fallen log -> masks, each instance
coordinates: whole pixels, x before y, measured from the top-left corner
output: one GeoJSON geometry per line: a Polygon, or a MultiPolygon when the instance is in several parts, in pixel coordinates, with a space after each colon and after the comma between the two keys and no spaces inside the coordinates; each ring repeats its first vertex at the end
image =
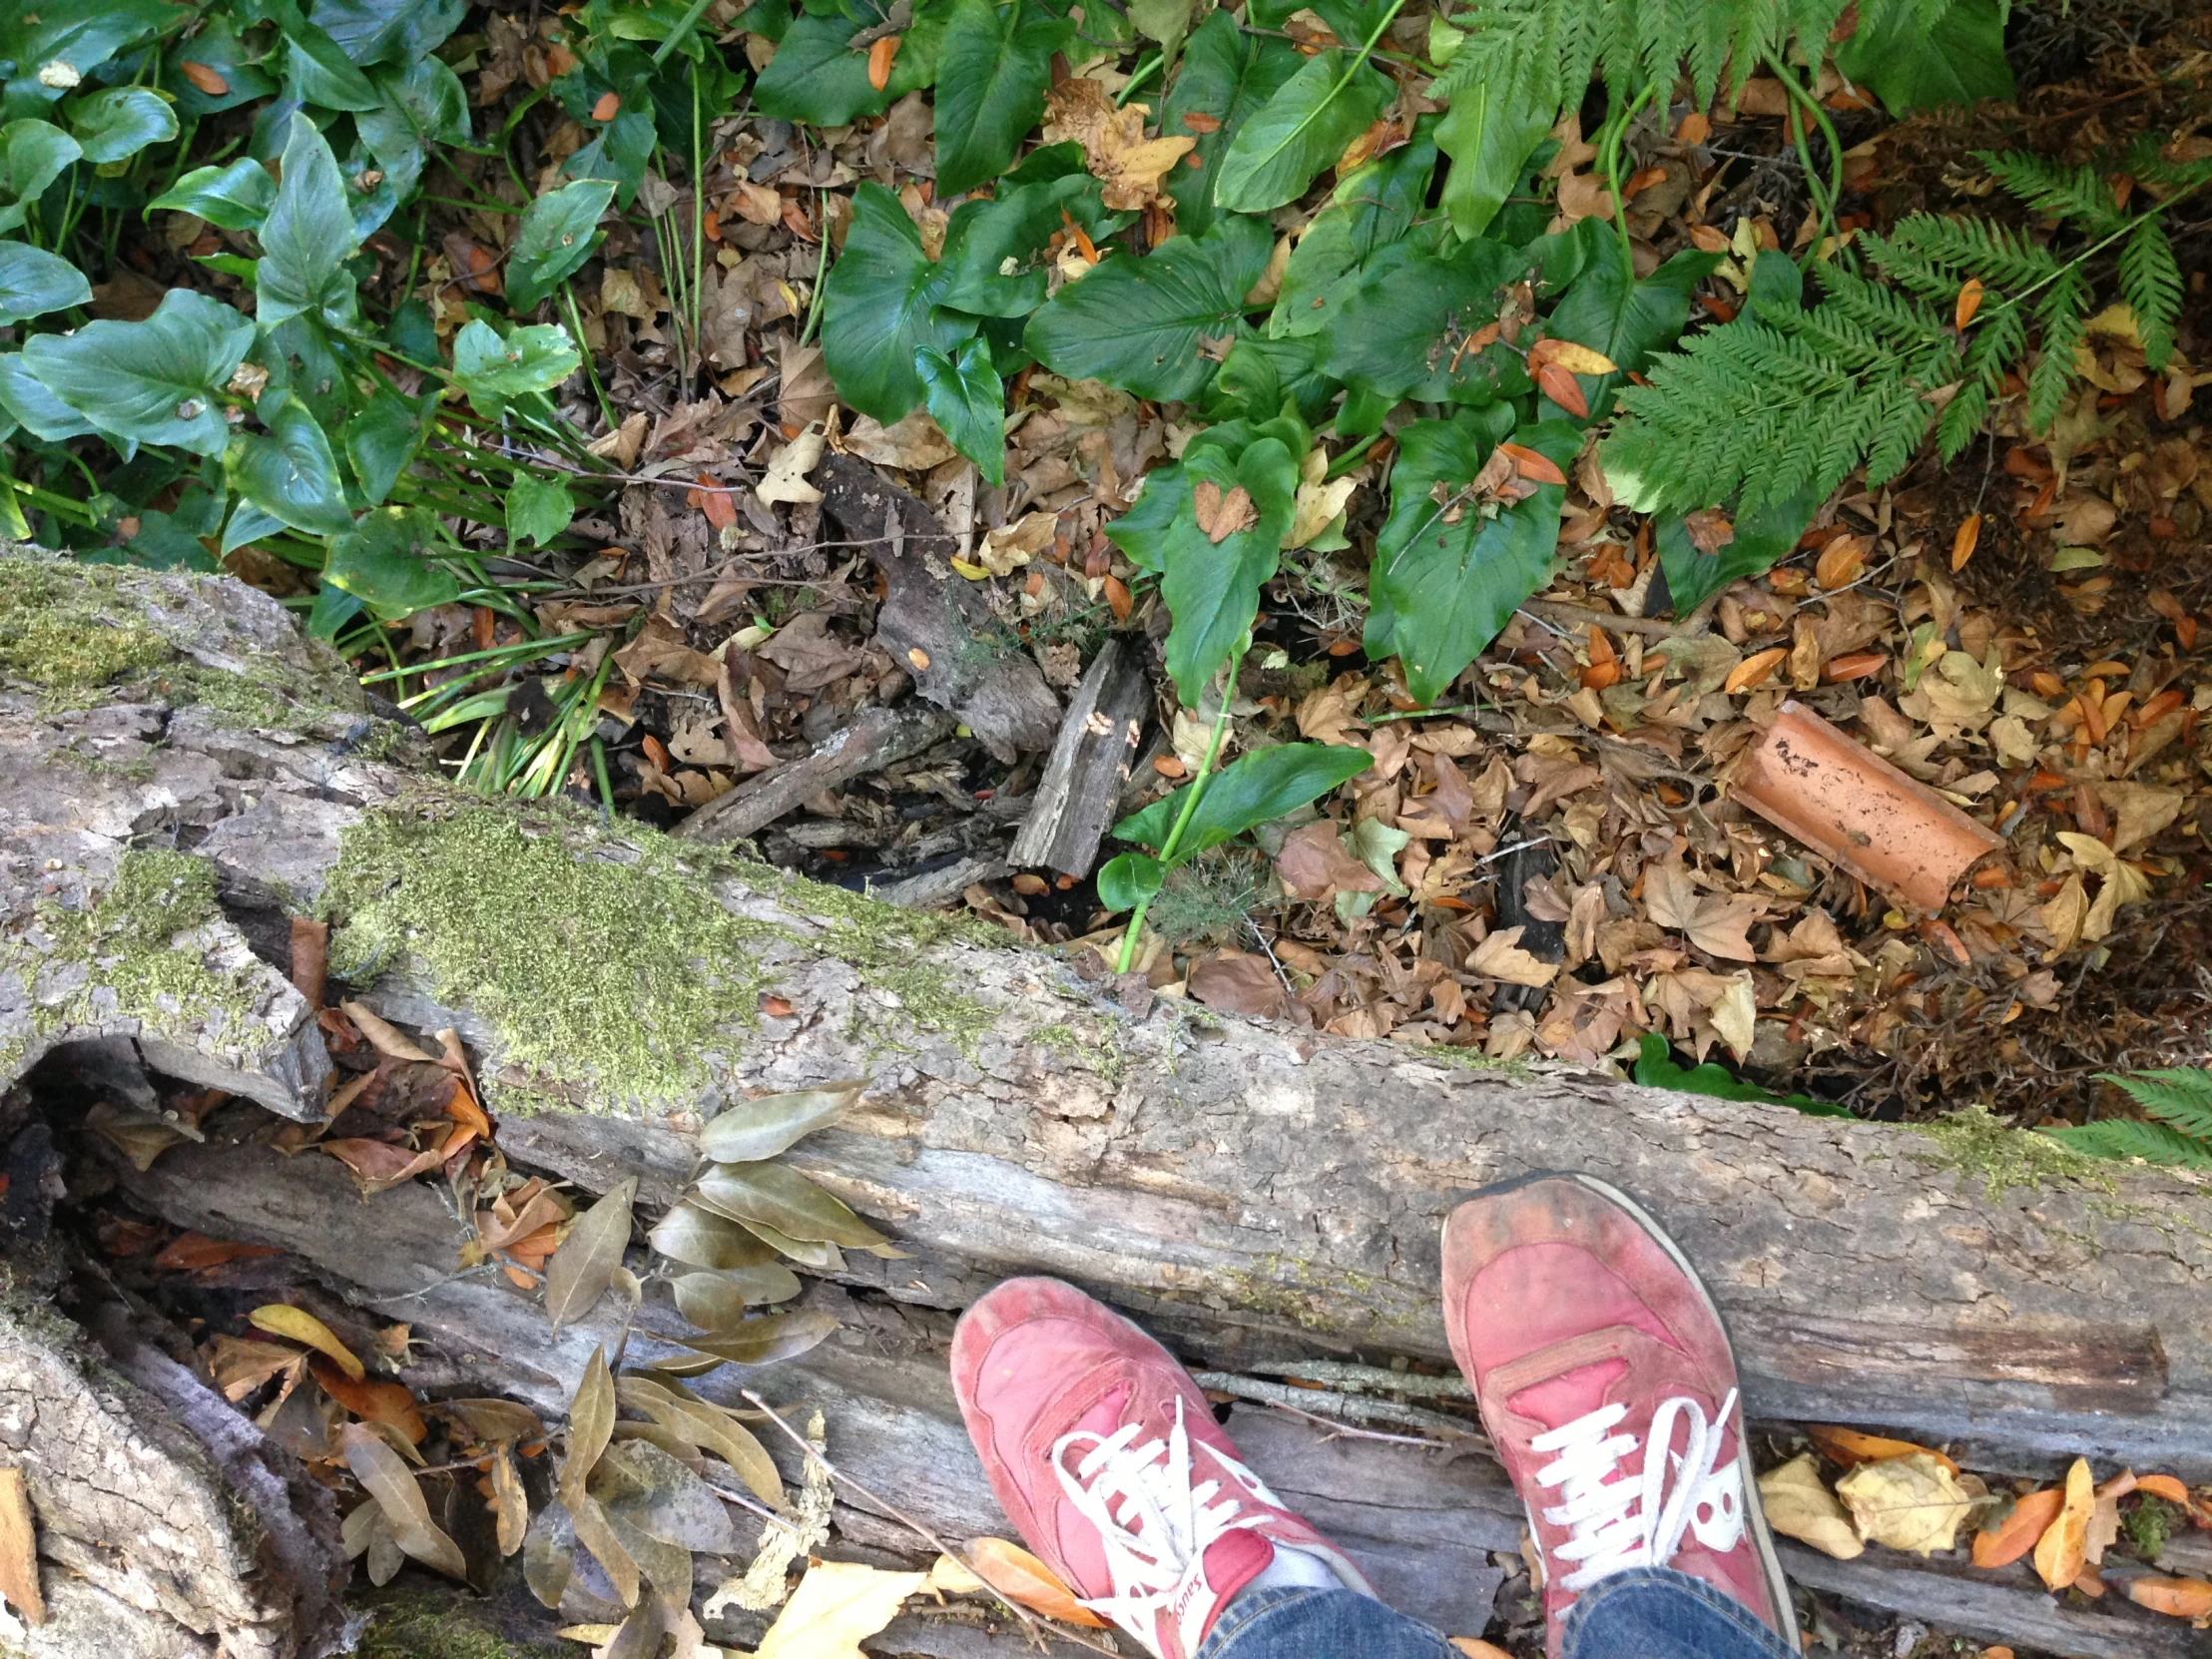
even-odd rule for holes
{"type": "MultiPolygon", "coordinates": [[[[94,1041],[299,1120],[321,1116],[325,1067],[312,1010],[283,977],[292,915],[331,919],[331,971],[385,1018],[426,1031],[456,1026],[479,1062],[507,1156],[599,1191],[635,1174],[645,1205],[667,1203],[690,1174],[703,1121],[747,1093],[863,1073],[870,1083],[855,1111],[789,1157],[892,1235],[909,1260],[850,1259],[843,1284],[873,1301],[952,1311],[1009,1272],[1054,1271],[1096,1290],[1223,1371],[1286,1354],[1444,1357],[1435,1286],[1440,1219],[1467,1189],[1534,1167],[1586,1168],[1645,1196],[1700,1263],[1737,1337],[1749,1410],[1770,1420],[1860,1422],[1951,1444],[1978,1467],[2040,1473],[2075,1455],[2212,1476],[2212,1335],[2201,1315],[2212,1250],[2200,1189],[2170,1174],[2095,1165],[1982,1118],[1929,1128],[1853,1123],[1634,1087],[1586,1073],[1468,1066],[1465,1055],[1221,1019],[1168,1000],[1136,1018],[1067,963],[960,920],[912,913],[561,808],[460,798],[425,777],[404,728],[373,717],[338,663],[298,639],[279,606],[232,581],[0,558],[0,1083],[94,1041]]],[[[381,1263],[431,1263],[392,1242],[394,1194],[355,1210],[349,1253],[316,1259],[334,1283],[382,1307],[459,1304],[435,1362],[463,1373],[472,1335],[525,1312],[533,1340],[489,1349],[501,1389],[539,1400],[567,1390],[590,1347],[588,1326],[548,1343],[534,1309],[484,1281],[380,1283],[381,1263]]],[[[180,1146],[155,1162],[156,1212],[184,1225],[218,1180],[205,1152],[180,1146]]],[[[236,1235],[304,1250],[280,1225],[239,1215],[236,1235]]]]}

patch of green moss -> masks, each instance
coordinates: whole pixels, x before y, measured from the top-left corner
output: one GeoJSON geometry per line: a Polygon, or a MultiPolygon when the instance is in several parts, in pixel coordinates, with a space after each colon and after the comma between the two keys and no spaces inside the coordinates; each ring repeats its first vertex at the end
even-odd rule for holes
{"type": "Polygon", "coordinates": [[[1465,1069],[1495,1072],[1519,1082],[1531,1082],[1536,1074],[1526,1056],[1495,1057],[1473,1046],[1434,1043],[1408,1050],[1408,1058],[1465,1069]]]}
{"type": "Polygon", "coordinates": [[[169,643],[153,630],[137,624],[119,625],[102,615],[100,601],[114,592],[116,572],[93,566],[64,566],[41,560],[0,557],[0,671],[60,695],[81,694],[169,664],[176,655],[169,643]]]}
{"type": "Polygon", "coordinates": [[[1117,1086],[1126,1069],[1127,1059],[1116,1031],[1110,1026],[1087,1038],[1065,1023],[1054,1023],[1030,1032],[1027,1039],[1032,1045],[1062,1053],[1072,1060],[1080,1058],[1109,1086],[1117,1086]]]}
{"type": "Polygon", "coordinates": [[[583,1649],[553,1639],[541,1641],[497,1630],[497,1604],[478,1601],[456,1592],[439,1593],[395,1584],[355,1597],[357,1606],[369,1616],[356,1649],[361,1659],[579,1659],[583,1649]]]}
{"type": "Polygon", "coordinates": [[[556,1094],[564,1084],[584,1085],[619,1103],[662,1107],[710,1085],[716,1059],[734,1060],[738,1032],[755,1025],[763,979],[757,956],[776,929],[726,910],[696,870],[714,854],[689,855],[649,830],[631,830],[618,841],[550,812],[528,822],[511,812],[467,807],[370,813],[347,830],[321,903],[332,923],[331,969],[358,982],[405,956],[426,968],[432,994],[467,1003],[498,1028],[508,1058],[556,1094]]]}
{"type": "Polygon", "coordinates": [[[1939,1120],[1907,1123],[1901,1127],[1936,1144],[1928,1149],[1903,1148],[1904,1155],[1931,1168],[1959,1170],[1963,1181],[1982,1180],[1986,1199],[1993,1201],[2013,1186],[2039,1192],[2047,1186],[2094,1186],[2109,1194],[2116,1190],[2111,1174],[2097,1162],[2047,1136],[2019,1130],[1995,1117],[1984,1105],[1973,1105],[1939,1120]]]}
{"type": "Polygon", "coordinates": [[[2131,1543],[2146,1561],[2155,1561],[2169,1541],[2180,1513],[2178,1507],[2155,1495],[2146,1493],[2139,1496],[2137,1502],[2122,1518],[2122,1525],[2131,1543]]]}
{"type": "Polygon", "coordinates": [[[223,1033],[253,1018],[261,995],[258,983],[248,975],[210,967],[201,948],[175,939],[219,917],[215,868],[204,859],[168,850],[125,851],[109,886],[85,909],[50,902],[39,907],[34,928],[0,939],[0,970],[20,974],[26,985],[56,987],[58,975],[75,975],[79,983],[61,995],[33,995],[35,1036],[71,1026],[132,1018],[157,1031],[223,1033]],[[33,942],[42,934],[48,949],[33,942]]]}

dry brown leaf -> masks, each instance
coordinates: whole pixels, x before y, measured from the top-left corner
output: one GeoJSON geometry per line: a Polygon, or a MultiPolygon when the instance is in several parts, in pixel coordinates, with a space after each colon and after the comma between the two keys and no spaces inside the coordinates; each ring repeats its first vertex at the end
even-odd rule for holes
{"type": "Polygon", "coordinates": [[[565,1456],[559,1479],[562,1502],[571,1504],[583,1494],[589,1475],[610,1442],[616,1413],[617,1396],[603,1348],[596,1348],[585,1369],[570,1403],[570,1419],[565,1456]]]}
{"type": "Polygon", "coordinates": [[[436,1057],[425,1052],[386,1021],[358,1001],[347,1001],[340,1005],[345,1013],[377,1052],[396,1060],[435,1063],[436,1057]]]}
{"type": "Polygon", "coordinates": [[[638,1183],[634,1176],[620,1183],[577,1219],[546,1268],[545,1305],[555,1330],[587,1313],[612,1282],[629,1240],[632,1207],[638,1183]]]}
{"type": "Polygon", "coordinates": [[[1871,1541],[1924,1555],[1952,1546],[1956,1530],[1971,1509],[1968,1495],[1948,1469],[1925,1452],[1862,1464],[1841,1480],[1836,1490],[1850,1510],[1862,1535],[1871,1541]]]}
{"type": "Polygon", "coordinates": [[[907,1597],[923,1589],[929,1574],[920,1571],[892,1572],[857,1563],[816,1560],[763,1639],[753,1659],[863,1659],[858,1640],[878,1633],[895,1617],[907,1597]]]}
{"type": "Polygon", "coordinates": [[[2131,1470],[2123,1470],[2121,1474],[2099,1485],[2096,1489],[2085,1537],[2085,1558],[2091,1567],[2101,1565],[2105,1550],[2118,1540],[2120,1527],[2118,1500],[2137,1489],[2138,1481],[2131,1470]]]}
{"type": "Polygon", "coordinates": [[[1145,139],[1143,129],[1151,111],[1146,104],[1132,103],[1117,109],[1102,83],[1079,75],[1063,82],[1048,92],[1043,136],[1047,144],[1071,140],[1082,144],[1087,169],[1104,183],[1103,204],[1115,211],[1137,211],[1163,199],[1162,180],[1197,144],[1197,138],[1183,135],[1145,139]]]}
{"type": "Polygon", "coordinates": [[[2021,1496],[1997,1523],[1976,1533],[1972,1546],[1972,1561],[1976,1567],[1992,1569],[2008,1565],[2029,1553],[2056,1517],[2064,1501],[2064,1491],[2053,1486],[2021,1496]]]}
{"type": "Polygon", "coordinates": [[[2073,1582],[2084,1566],[2087,1528],[2095,1500],[2091,1472],[2086,1459],[2076,1458],[2067,1473],[2060,1510],[2035,1546],[2033,1558],[2037,1573],[2051,1590],[2061,1590],[2073,1582]]]}
{"type": "Polygon", "coordinates": [[[503,1441],[494,1447],[490,1476],[497,1508],[496,1543],[501,1557],[510,1557],[522,1546],[529,1523],[528,1500],[515,1463],[512,1443],[503,1441]]]}
{"type": "Polygon", "coordinates": [[[2212,1617],[2212,1582],[2194,1578],[2144,1577],[2131,1580],[2126,1587],[2129,1598],[2137,1604],[2155,1612],[2195,1620],[2201,1624],[2212,1617]]]}
{"type": "Polygon", "coordinates": [[[1250,495],[1243,485],[1236,485],[1225,495],[1219,485],[1210,480],[1203,480],[1194,489],[1194,513],[1198,527],[1214,545],[1258,522],[1258,514],[1250,495]]]}
{"type": "Polygon", "coordinates": [[[275,1304],[256,1309],[249,1316],[250,1324],[271,1334],[286,1338],[316,1350],[334,1362],[348,1379],[358,1381],[365,1377],[364,1366],[321,1321],[303,1310],[285,1304],[275,1304]]]}
{"type": "Polygon", "coordinates": [[[1494,931],[1486,936],[1468,957],[1465,964],[1468,971],[1512,983],[1539,987],[1550,984],[1560,971],[1559,964],[1543,960],[1518,946],[1525,929],[1525,924],[1494,931]]]}
{"type": "Polygon", "coordinates": [[[39,1584],[35,1544],[35,1520],[29,1501],[24,1474],[20,1468],[0,1467],[0,1600],[18,1610],[26,1624],[35,1627],[46,1623],[47,1614],[39,1584]]]}
{"type": "Polygon", "coordinates": [[[357,1423],[345,1425],[341,1441],[345,1463],[379,1508],[395,1542],[407,1555],[452,1577],[466,1579],[466,1560],[453,1539],[435,1524],[413,1475],[398,1454],[370,1427],[357,1423]]]}
{"type": "Polygon", "coordinates": [[[354,1416],[394,1428],[411,1444],[418,1444],[428,1435],[426,1425],[410,1392],[399,1383],[358,1380],[347,1376],[332,1364],[317,1357],[308,1368],[322,1389],[354,1416]]]}
{"type": "Polygon", "coordinates": [[[1288,996],[1272,965],[1263,955],[1224,951],[1193,961],[1188,978],[1189,994],[1209,1009],[1271,1019],[1281,1013],[1288,996]]]}
{"type": "Polygon", "coordinates": [[[1841,1503],[1820,1478],[1815,1454],[1805,1453],[1758,1477],[1760,1499],[1767,1521],[1774,1530],[1808,1544],[1838,1559],[1852,1559],[1863,1553],[1865,1545],[1841,1503]]]}
{"type": "Polygon", "coordinates": [[[991,1588],[1018,1604],[1047,1617],[1087,1628],[1108,1629],[1108,1622],[1078,1601],[1071,1589],[1038,1557],[1016,1544],[997,1537],[979,1537],[967,1542],[968,1564],[991,1588]]]}
{"type": "Polygon", "coordinates": [[[1288,835],[1275,861],[1276,872],[1292,896],[1306,901],[1326,901],[1339,892],[1382,891],[1385,886],[1381,876],[1343,845],[1338,824],[1326,819],[1302,827],[1288,835]]]}
{"type": "MultiPolygon", "coordinates": [[[[1870,1433],[1839,1425],[1812,1425],[1805,1431],[1820,1451],[1845,1467],[1918,1452],[1930,1456],[1956,1475],[1959,1465],[1944,1452],[1913,1442],[1870,1433]]],[[[1823,911],[1814,911],[1791,932],[1788,951],[1778,950],[1773,959],[1780,961],[1806,956],[1817,957],[1844,950],[1844,945],[1832,919],[1823,911]]]]}
{"type": "Polygon", "coordinates": [[[305,1356],[293,1348],[217,1334],[201,1353],[219,1389],[235,1403],[285,1368],[303,1363],[305,1356]]]}

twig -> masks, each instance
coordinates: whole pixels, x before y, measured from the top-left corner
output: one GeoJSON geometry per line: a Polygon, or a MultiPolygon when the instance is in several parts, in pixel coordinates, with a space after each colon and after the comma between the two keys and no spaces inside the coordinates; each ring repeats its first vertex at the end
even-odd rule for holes
{"type": "Polygon", "coordinates": [[[969,1572],[1033,1635],[1041,1640],[1049,1638],[1070,1642],[1111,1659],[1127,1659],[1120,1651],[1046,1623],[1000,1592],[957,1551],[931,1530],[840,1470],[779,1414],[760,1394],[748,1388],[741,1393],[798,1446],[804,1457],[821,1468],[830,1479],[876,1506],[887,1517],[908,1528],[930,1546],[969,1572]]]}
{"type": "Polygon", "coordinates": [[[1547,620],[1577,627],[1594,625],[1614,632],[1635,633],[1654,639],[1698,637],[1708,632],[1708,626],[1699,617],[1672,623],[1648,618],[1619,615],[1559,602],[1529,599],[1519,609],[1539,622],[1547,620]]]}
{"type": "Polygon", "coordinates": [[[1422,1446],[1435,1449],[1449,1449],[1455,1439],[1487,1443],[1486,1437],[1443,1415],[1385,1401],[1365,1399],[1321,1390],[1301,1390],[1290,1385],[1219,1373],[1195,1373],[1193,1378],[1201,1386],[1272,1408],[1284,1410],[1327,1427],[1333,1434],[1422,1446]],[[1452,1435],[1452,1440],[1392,1433],[1346,1419],[1355,1409],[1367,1410],[1379,1420],[1395,1421],[1452,1435]],[[1313,1408],[1323,1402],[1330,1402],[1326,1409],[1313,1408]]]}
{"type": "Polygon", "coordinates": [[[1473,1388],[1459,1376],[1439,1377],[1408,1373],[1339,1361],[1320,1360],[1253,1364],[1252,1369],[1269,1375],[1334,1384],[1357,1391],[1397,1392],[1426,1397],[1466,1400],[1475,1398],[1473,1388]]]}
{"type": "Polygon", "coordinates": [[[756,1515],[764,1521],[795,1535],[800,1535],[801,1529],[752,1498],[728,1489],[703,1478],[702,1483],[714,1494],[756,1515]]]}

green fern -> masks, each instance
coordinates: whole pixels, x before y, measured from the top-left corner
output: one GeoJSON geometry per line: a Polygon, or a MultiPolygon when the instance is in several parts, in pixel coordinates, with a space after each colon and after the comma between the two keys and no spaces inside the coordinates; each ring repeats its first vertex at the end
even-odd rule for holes
{"type": "MultiPolygon", "coordinates": [[[[1578,100],[1594,76],[1603,80],[1617,110],[1647,91],[1664,96],[1686,67],[1696,103],[1710,103],[1727,72],[1733,90],[1770,58],[1819,62],[1849,0],[1488,0],[1449,19],[1468,34],[1433,93],[1445,98],[1476,85],[1553,110],[1578,100]]],[[[1924,39],[1956,0],[1861,0],[1861,27],[1909,22],[1924,39]]]]}
{"type": "Polygon", "coordinates": [[[2153,1121],[2107,1120],[2081,1126],[2045,1131],[2054,1139],[2090,1156],[2114,1160],[2140,1159],[2154,1165],[2212,1170],[2212,1071],[2194,1068],[2165,1068],[2124,1075],[2100,1074],[2100,1079],[2122,1088],[2153,1121]]]}
{"type": "Polygon", "coordinates": [[[2006,378],[2029,358],[2029,315],[2041,342],[2027,374],[2026,412],[2033,427],[2046,430],[2079,378],[2077,355],[2095,294],[2085,268],[2093,257],[2118,242],[2118,279],[2154,372],[2170,359],[2185,286],[2163,225],[2163,209],[2212,180],[2212,163],[2172,165],[2138,149],[2126,157],[2146,193],[2161,197],[2138,215],[2123,212],[2099,165],[2065,166],[2018,153],[1979,158],[2007,191],[2048,216],[2081,245],[2066,258],[2003,227],[1971,219],[1913,214],[1886,236],[1861,236],[1856,270],[1840,262],[1818,270],[1823,302],[1805,310],[1768,301],[1732,324],[1710,329],[1649,370],[1650,384],[1621,392],[1621,419],[1604,450],[1616,495],[1640,511],[1685,511],[1728,501],[1745,514],[1781,502],[1808,486],[1825,495],[1864,462],[1871,486],[1902,473],[1934,428],[1945,461],[1974,439],[2006,378]],[[1951,325],[1954,302],[1968,279],[1983,283],[1980,306],[1963,336],[1951,325]]]}

